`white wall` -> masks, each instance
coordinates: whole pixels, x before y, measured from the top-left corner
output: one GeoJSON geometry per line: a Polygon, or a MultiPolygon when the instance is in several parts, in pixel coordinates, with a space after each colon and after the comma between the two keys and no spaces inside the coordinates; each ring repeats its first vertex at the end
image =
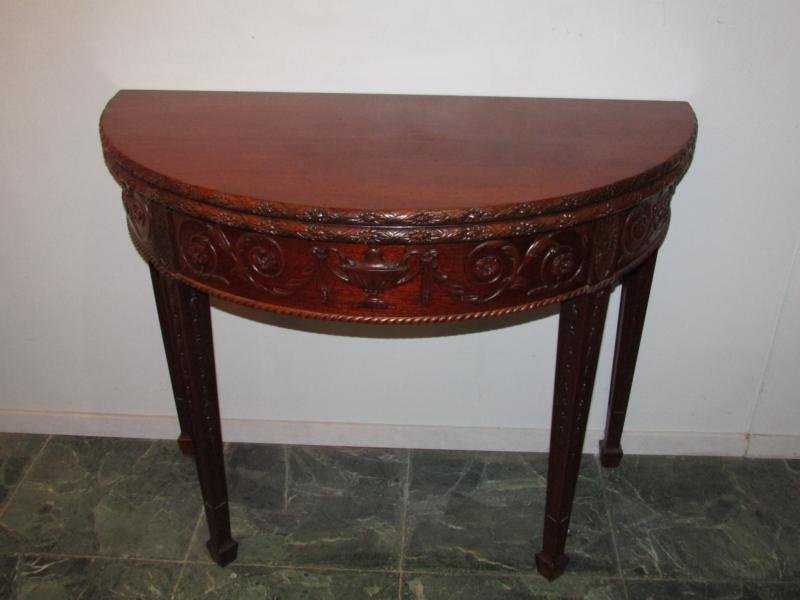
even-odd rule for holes
{"type": "MultiPolygon", "coordinates": [[[[174,434],[173,409],[146,269],[128,241],[118,189],[103,166],[96,125],[104,103],[120,88],[340,91],[675,99],[690,100],[699,116],[700,132],[695,162],[675,196],[672,228],[659,260],[625,441],[626,451],[745,453],[800,455],[798,340],[800,336],[800,265],[789,282],[800,231],[799,147],[800,6],[795,0],[763,1],[403,1],[188,2],[6,0],[0,4],[0,195],[4,214],[0,226],[0,429],[154,436],[174,434]]],[[[441,330],[335,325],[261,316],[225,305],[213,313],[223,414],[229,439],[498,448],[545,448],[549,423],[556,322],[554,315],[490,331],[478,324],[443,329],[452,336],[420,337],[441,330]]],[[[612,303],[590,428],[602,428],[617,300],[612,303]]]]}

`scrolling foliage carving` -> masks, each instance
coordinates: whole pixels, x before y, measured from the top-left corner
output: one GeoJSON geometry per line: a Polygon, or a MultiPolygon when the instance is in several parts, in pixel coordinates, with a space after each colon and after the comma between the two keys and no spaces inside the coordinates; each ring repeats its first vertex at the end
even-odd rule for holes
{"type": "Polygon", "coordinates": [[[474,247],[466,257],[464,269],[466,284],[454,282],[451,276],[438,270],[437,265],[433,264],[433,281],[441,285],[454,297],[463,302],[477,304],[489,302],[509,290],[522,291],[529,297],[555,292],[577,279],[584,272],[586,259],[586,243],[582,236],[572,230],[538,235],[523,253],[512,242],[501,240],[486,241],[474,247]]]}
{"type": "Polygon", "coordinates": [[[294,310],[328,313],[338,310],[366,318],[392,319],[396,316],[485,313],[516,306],[557,301],[583,288],[609,282],[659,245],[669,225],[670,187],[625,211],[589,222],[549,231],[499,239],[445,244],[415,244],[351,243],[322,240],[311,241],[259,232],[240,227],[205,220],[161,206],[128,189],[123,195],[132,239],[148,260],[166,272],[173,272],[203,285],[208,292],[220,291],[220,296],[294,310]]]}
{"type": "Polygon", "coordinates": [[[419,306],[430,306],[437,288],[457,304],[478,305],[489,303],[507,293],[514,292],[526,297],[544,297],[575,286],[585,276],[588,260],[587,242],[584,235],[573,229],[544,233],[527,240],[494,240],[476,244],[463,255],[461,269],[449,254],[445,261],[440,248],[411,248],[387,259],[385,247],[374,244],[356,247],[361,257],[353,256],[353,248],[331,244],[286,248],[292,241],[264,234],[243,231],[185,217],[177,223],[177,250],[183,267],[192,276],[230,288],[244,285],[245,289],[261,291],[274,299],[312,292],[323,305],[333,301],[333,289],[343,292],[335,299],[339,303],[349,303],[358,308],[380,309],[392,306],[386,297],[394,290],[413,282],[417,284],[417,302],[419,306]]]}

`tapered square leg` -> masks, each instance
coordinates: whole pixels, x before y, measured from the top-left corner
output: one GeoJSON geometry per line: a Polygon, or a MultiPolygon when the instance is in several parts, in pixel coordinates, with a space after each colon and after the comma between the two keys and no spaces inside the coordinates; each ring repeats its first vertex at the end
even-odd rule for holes
{"type": "Polygon", "coordinates": [[[177,306],[169,301],[169,278],[161,273],[151,264],[149,264],[154,294],[162,337],[180,429],[180,434],[177,441],[181,452],[185,455],[194,455],[194,450],[191,434],[191,424],[187,383],[183,378],[179,353],[179,337],[181,333],[177,306]]]}
{"type": "Polygon", "coordinates": [[[569,560],[564,551],[580,464],[585,433],[608,302],[609,289],[602,290],[562,302],[560,314],[550,449],[548,465],[546,507],[541,551],[536,556],[537,570],[550,581],[562,574],[569,560]]]}
{"type": "Polygon", "coordinates": [[[623,455],[621,440],[646,313],[657,254],[655,251],[647,260],[625,276],[622,287],[608,409],[604,437],[599,443],[600,461],[604,467],[618,467],[623,455]]]}
{"type": "Polygon", "coordinates": [[[213,560],[223,566],[236,558],[238,545],[231,535],[229,509],[217,392],[209,302],[206,294],[176,280],[162,279],[161,285],[169,306],[176,317],[177,333],[174,337],[181,379],[185,385],[194,454],[210,536],[206,546],[213,560]]]}

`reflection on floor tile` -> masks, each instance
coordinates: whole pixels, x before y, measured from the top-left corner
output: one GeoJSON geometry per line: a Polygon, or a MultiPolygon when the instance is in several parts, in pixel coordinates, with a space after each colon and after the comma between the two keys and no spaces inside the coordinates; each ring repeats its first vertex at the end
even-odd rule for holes
{"type": "Polygon", "coordinates": [[[0,551],[60,553],[74,555],[99,555],[182,558],[200,509],[200,499],[192,464],[176,452],[174,443],[100,438],[58,437],[51,440],[18,489],[0,521],[0,551]]]}
{"type": "Polygon", "coordinates": [[[5,433],[0,433],[0,509],[2,509],[12,489],[18,484],[23,472],[28,466],[35,455],[46,441],[48,436],[5,433]]]}
{"type": "Polygon", "coordinates": [[[496,577],[469,574],[449,575],[423,575],[409,572],[404,579],[403,600],[555,600],[583,598],[595,600],[625,600],[623,584],[621,580],[579,577],[567,574],[551,583],[535,574],[496,577]]]}
{"type": "Polygon", "coordinates": [[[174,563],[151,563],[128,560],[55,558],[36,556],[23,556],[17,565],[9,595],[1,597],[17,600],[105,600],[111,598],[126,600],[169,599],[181,565],[174,563]]]}
{"type": "MultiPolygon", "coordinates": [[[[403,481],[405,476],[407,452],[393,450],[313,448],[292,447],[285,451],[282,447],[266,445],[233,445],[228,460],[229,485],[234,536],[240,543],[239,562],[279,565],[322,565],[365,568],[397,568],[399,552],[403,481]]],[[[195,540],[191,557],[207,559],[204,543],[208,532],[204,528],[195,540]]]]}
{"type": "Polygon", "coordinates": [[[616,532],[623,574],[628,576],[724,580],[730,578],[742,578],[776,580],[797,580],[800,574],[800,490],[796,489],[784,462],[746,459],[686,457],[680,458],[627,456],[619,469],[608,473],[607,495],[616,532]]]}
{"type": "Polygon", "coordinates": [[[18,556],[0,556],[0,598],[11,598],[11,588],[18,560],[18,556]]]}
{"type": "Polygon", "coordinates": [[[389,574],[335,571],[312,571],[235,566],[224,569],[211,565],[194,565],[187,566],[177,591],[176,600],[212,599],[217,600],[261,599],[298,600],[394,600],[398,597],[397,576],[389,574]]]}
{"type": "MultiPolygon", "coordinates": [[[[547,464],[546,456],[541,454],[413,451],[412,458],[405,565],[410,569],[464,569],[468,570],[535,571],[534,556],[539,549],[544,510],[547,464]]],[[[616,575],[616,568],[606,509],[603,501],[598,470],[595,461],[588,457],[584,461],[578,485],[567,549],[573,572],[616,575]]]]}

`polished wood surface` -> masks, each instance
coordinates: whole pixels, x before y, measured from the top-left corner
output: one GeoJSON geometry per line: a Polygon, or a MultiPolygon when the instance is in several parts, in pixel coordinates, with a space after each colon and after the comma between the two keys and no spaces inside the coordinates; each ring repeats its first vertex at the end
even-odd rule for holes
{"type": "Polygon", "coordinates": [[[644,175],[656,177],[668,171],[681,158],[696,126],[688,103],[664,102],[332,94],[122,91],[109,103],[100,122],[103,134],[116,159],[173,190],[259,214],[297,215],[313,209],[331,209],[351,217],[365,211],[399,221],[416,211],[449,210],[457,223],[464,211],[487,208],[486,220],[503,207],[527,202],[560,208],[559,199],[588,193],[599,194],[613,186],[617,194],[644,175]]]}
{"type": "Polygon", "coordinates": [[[697,125],[689,104],[677,102],[324,94],[122,91],[109,102],[101,118],[100,133],[107,167],[121,186],[131,240],[151,267],[156,302],[181,430],[181,449],[195,457],[210,531],[209,552],[222,565],[236,558],[236,543],[231,536],[207,294],[261,309],[308,317],[374,323],[421,323],[496,316],[554,303],[561,304],[543,548],[536,556],[537,567],[548,579],[560,575],[567,563],[565,545],[610,289],[624,282],[606,437],[601,445],[602,464],[615,467],[622,455],[620,443],[657,252],[668,231],[672,194],[692,161],[697,125]]]}

